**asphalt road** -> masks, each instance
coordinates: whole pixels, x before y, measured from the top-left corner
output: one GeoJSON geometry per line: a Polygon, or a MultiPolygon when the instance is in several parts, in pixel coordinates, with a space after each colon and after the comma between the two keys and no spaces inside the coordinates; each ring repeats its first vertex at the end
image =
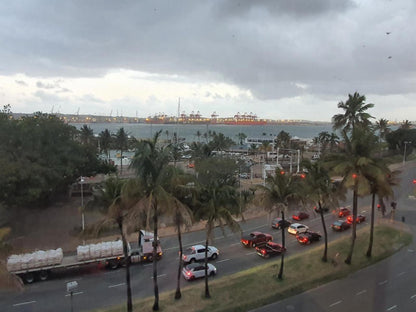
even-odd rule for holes
{"type": "MultiPolygon", "coordinates": [[[[408,247],[404,248],[397,253],[375,265],[359,271],[344,279],[335,281],[298,295],[255,310],[255,312],[288,311],[297,311],[320,312],[324,311],[339,312],[359,311],[378,312],[384,311],[405,312],[416,311],[416,242],[414,241],[408,247]]],[[[403,169],[400,187],[397,187],[395,193],[398,204],[395,219],[400,222],[404,221],[410,228],[413,234],[416,235],[416,199],[409,199],[409,194],[414,194],[416,186],[412,182],[416,177],[416,163],[407,163],[403,169]]]]}

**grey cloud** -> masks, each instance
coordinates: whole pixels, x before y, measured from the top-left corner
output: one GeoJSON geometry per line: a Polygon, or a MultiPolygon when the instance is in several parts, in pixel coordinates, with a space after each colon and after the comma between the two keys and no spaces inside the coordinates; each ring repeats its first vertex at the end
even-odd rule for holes
{"type": "Polygon", "coordinates": [[[22,86],[28,86],[28,85],[25,81],[21,80],[15,80],[16,83],[22,86]]]}
{"type": "Polygon", "coordinates": [[[37,88],[46,89],[53,89],[57,87],[57,85],[56,84],[44,83],[40,81],[36,82],[36,84],[37,88]]]}

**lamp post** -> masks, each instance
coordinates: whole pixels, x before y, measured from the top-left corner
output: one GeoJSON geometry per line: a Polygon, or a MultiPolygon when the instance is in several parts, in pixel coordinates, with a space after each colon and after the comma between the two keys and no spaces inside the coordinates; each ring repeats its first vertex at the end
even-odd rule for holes
{"type": "Polygon", "coordinates": [[[403,142],[404,144],[404,149],[403,162],[403,166],[405,165],[406,157],[406,150],[407,144],[411,144],[413,142],[409,141],[405,141],[403,142]]]}
{"type": "Polygon", "coordinates": [[[83,233],[85,229],[85,223],[84,210],[84,206],[83,189],[84,177],[81,176],[80,178],[81,192],[81,206],[82,228],[83,233]]]}

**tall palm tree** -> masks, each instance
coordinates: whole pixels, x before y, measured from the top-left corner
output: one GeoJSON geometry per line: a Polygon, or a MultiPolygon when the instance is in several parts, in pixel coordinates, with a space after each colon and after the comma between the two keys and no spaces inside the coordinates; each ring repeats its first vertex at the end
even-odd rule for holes
{"type": "Polygon", "coordinates": [[[303,189],[305,193],[305,198],[319,207],[319,212],[324,233],[325,245],[322,261],[327,262],[328,238],[323,210],[323,206],[337,206],[338,202],[338,198],[342,197],[342,193],[337,188],[331,181],[328,171],[324,167],[321,160],[312,164],[310,161],[304,161],[303,166],[309,171],[305,176],[303,189]]]}
{"type": "Polygon", "coordinates": [[[99,136],[100,148],[100,152],[104,152],[106,155],[108,161],[110,158],[110,152],[112,140],[112,138],[111,134],[108,129],[106,129],[101,132],[100,132],[99,136]]]}
{"type": "Polygon", "coordinates": [[[405,129],[407,130],[411,128],[412,127],[412,123],[408,120],[405,120],[401,123],[400,128],[401,129],[405,129]]]}
{"type": "Polygon", "coordinates": [[[385,140],[386,135],[390,132],[391,129],[389,128],[388,123],[389,121],[386,119],[381,118],[377,121],[376,121],[374,129],[377,131],[379,131],[379,140],[385,140]]]}
{"type": "Polygon", "coordinates": [[[240,226],[234,219],[231,211],[235,211],[238,212],[239,200],[234,187],[229,185],[222,184],[217,181],[213,181],[206,185],[201,185],[199,191],[199,204],[196,213],[197,219],[206,220],[205,256],[205,297],[210,299],[210,295],[208,281],[208,250],[209,242],[213,240],[213,229],[218,224],[224,232],[224,227],[226,226],[230,228],[232,232],[241,231],[240,226]]]}
{"type": "Polygon", "coordinates": [[[80,129],[80,138],[81,144],[86,145],[92,145],[94,141],[94,134],[92,128],[87,125],[83,125],[80,129]]]}
{"type": "Polygon", "coordinates": [[[125,132],[124,127],[121,127],[114,136],[114,142],[116,150],[119,150],[120,152],[120,174],[122,174],[123,164],[122,166],[123,152],[128,150],[128,134],[125,132]]]}
{"type": "Polygon", "coordinates": [[[344,129],[343,134],[345,145],[344,149],[342,153],[330,155],[326,160],[326,164],[327,168],[331,168],[332,172],[336,174],[344,177],[341,183],[343,187],[352,189],[353,193],[353,225],[350,251],[345,261],[347,264],[351,264],[352,257],[356,238],[356,220],[358,208],[358,196],[362,196],[370,194],[370,183],[367,177],[382,174],[374,161],[373,156],[376,150],[377,144],[377,138],[368,128],[356,127],[352,132],[351,138],[348,137],[344,129]]]}
{"type": "MultiPolygon", "coordinates": [[[[287,210],[289,206],[289,201],[296,200],[300,199],[300,194],[301,194],[298,181],[291,175],[277,169],[274,176],[267,177],[266,182],[264,186],[258,186],[259,192],[259,200],[269,212],[269,216],[274,209],[277,209],[277,212],[287,210]]],[[[284,252],[281,255],[281,264],[278,276],[281,280],[283,276],[284,252]]],[[[285,243],[283,235],[282,240],[283,248],[285,243]]],[[[282,218],[284,218],[284,214],[282,214],[282,218]]]]}
{"type": "MultiPolygon", "coordinates": [[[[143,182],[144,196],[138,204],[147,208],[147,214],[148,218],[152,217],[153,221],[153,228],[155,240],[158,236],[158,226],[159,206],[166,207],[172,204],[173,196],[166,191],[164,187],[164,183],[166,176],[167,168],[169,161],[169,152],[167,148],[158,145],[158,141],[161,131],[158,131],[151,140],[145,140],[138,143],[136,151],[131,163],[131,167],[136,171],[137,179],[143,182]]],[[[153,310],[159,310],[159,292],[157,280],[157,261],[153,261],[153,279],[155,302],[154,300],[153,310]]],[[[157,244],[155,243],[153,247],[153,259],[156,259],[157,253],[157,244]]]]}
{"type": "Polygon", "coordinates": [[[122,239],[124,259],[125,259],[126,284],[127,300],[127,311],[133,311],[131,286],[130,271],[130,257],[128,251],[128,242],[126,237],[127,233],[126,226],[126,222],[129,218],[128,217],[129,212],[134,202],[132,194],[123,197],[123,189],[125,185],[125,180],[121,180],[117,178],[111,178],[106,180],[102,186],[94,190],[93,196],[93,200],[89,203],[89,207],[95,206],[101,207],[100,209],[106,216],[95,225],[96,233],[109,225],[116,224],[122,239]]]}
{"type": "Polygon", "coordinates": [[[360,125],[363,127],[367,127],[371,124],[370,119],[373,118],[370,114],[366,112],[369,108],[375,107],[373,103],[365,104],[366,98],[364,95],[360,95],[357,91],[353,95],[349,94],[348,99],[345,103],[341,101],[338,103],[338,107],[344,110],[344,114],[337,114],[332,117],[333,126],[334,130],[342,129],[348,132],[349,131],[354,129],[356,125],[360,125]]]}

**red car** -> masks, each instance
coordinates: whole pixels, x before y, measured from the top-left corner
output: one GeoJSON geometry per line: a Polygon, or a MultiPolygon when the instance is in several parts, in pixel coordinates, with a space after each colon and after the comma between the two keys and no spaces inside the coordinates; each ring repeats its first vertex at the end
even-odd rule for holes
{"type": "MultiPolygon", "coordinates": [[[[359,214],[360,215],[357,215],[356,219],[356,223],[360,223],[365,221],[366,219],[367,218],[363,215],[359,214]]],[[[353,222],[353,216],[351,215],[350,214],[347,218],[347,222],[350,224],[354,223],[353,222]]]]}
{"type": "Polygon", "coordinates": [[[256,246],[265,244],[268,242],[273,240],[273,239],[272,235],[260,232],[253,232],[248,235],[244,236],[241,238],[241,242],[244,246],[249,247],[256,247],[256,246]]]}
{"type": "Polygon", "coordinates": [[[338,217],[344,217],[350,215],[351,213],[350,209],[349,209],[345,207],[341,207],[339,210],[338,215],[338,217]]]}
{"type": "Polygon", "coordinates": [[[292,219],[299,221],[304,219],[309,218],[309,214],[308,214],[305,212],[297,212],[292,215],[292,219]]]}
{"type": "Polygon", "coordinates": [[[286,251],[286,248],[285,248],[281,245],[277,243],[271,242],[266,243],[266,244],[259,247],[256,247],[256,251],[258,255],[264,258],[268,258],[271,256],[276,255],[280,255],[281,253],[286,251]]]}

